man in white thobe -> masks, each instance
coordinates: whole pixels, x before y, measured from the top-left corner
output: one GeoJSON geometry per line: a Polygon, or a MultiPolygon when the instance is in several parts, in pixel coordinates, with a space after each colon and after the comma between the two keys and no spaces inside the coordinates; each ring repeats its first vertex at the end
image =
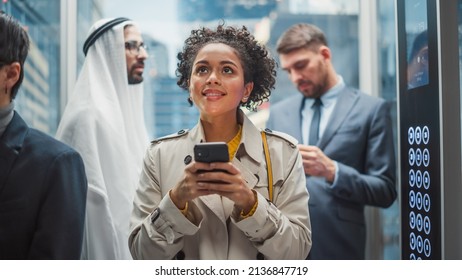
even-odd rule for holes
{"type": "Polygon", "coordinates": [[[129,223],[134,193],[136,189],[144,153],[149,143],[143,114],[143,80],[144,62],[148,55],[139,30],[135,23],[125,18],[99,20],[91,27],[89,36],[84,44],[85,61],[74,90],[67,105],[57,131],[56,138],[75,148],[81,155],[84,161],[88,183],[87,204],[84,239],[82,251],[82,259],[131,259],[128,244],[129,223]]]}

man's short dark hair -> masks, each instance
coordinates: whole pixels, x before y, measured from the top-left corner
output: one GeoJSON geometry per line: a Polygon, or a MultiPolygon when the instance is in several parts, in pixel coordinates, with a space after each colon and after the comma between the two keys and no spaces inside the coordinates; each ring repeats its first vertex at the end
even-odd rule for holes
{"type": "Polygon", "coordinates": [[[328,46],[327,40],[322,30],[315,26],[315,25],[303,23],[299,23],[292,26],[282,34],[280,38],[278,39],[276,49],[279,54],[288,54],[288,53],[298,49],[305,48],[311,49],[313,51],[317,51],[320,46],[328,46]]]}
{"type": "Polygon", "coordinates": [[[24,65],[28,52],[30,43],[29,38],[27,33],[17,20],[0,10],[0,62],[2,65],[17,62],[21,64],[20,76],[16,84],[13,86],[11,94],[11,99],[14,99],[22,82],[24,75],[24,65]]]}

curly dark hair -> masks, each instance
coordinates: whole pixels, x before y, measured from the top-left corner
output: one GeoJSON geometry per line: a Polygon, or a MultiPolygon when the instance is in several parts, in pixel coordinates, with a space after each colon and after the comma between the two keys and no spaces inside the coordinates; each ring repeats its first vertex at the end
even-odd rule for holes
{"type": "MultiPolygon", "coordinates": [[[[265,101],[268,101],[271,91],[274,87],[276,74],[276,63],[264,46],[259,44],[245,26],[238,28],[230,26],[225,27],[224,22],[217,26],[216,30],[212,30],[208,28],[204,27],[191,31],[190,35],[185,41],[183,51],[178,53],[177,57],[179,61],[177,65],[176,74],[178,78],[177,84],[183,89],[188,90],[188,81],[192,72],[193,63],[199,51],[206,45],[212,43],[222,43],[234,48],[237,52],[242,64],[244,71],[244,83],[253,82],[254,86],[249,98],[245,103],[240,105],[252,111],[256,111],[257,107],[265,101]]],[[[188,99],[191,105],[193,103],[188,99]]]]}

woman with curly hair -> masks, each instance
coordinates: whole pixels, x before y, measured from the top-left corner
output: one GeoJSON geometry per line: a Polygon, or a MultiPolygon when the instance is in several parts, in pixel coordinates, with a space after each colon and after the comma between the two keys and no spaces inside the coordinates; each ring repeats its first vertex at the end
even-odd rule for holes
{"type": "Polygon", "coordinates": [[[200,112],[200,118],[197,125],[189,131],[183,130],[173,135],[154,140],[146,154],[132,214],[129,246],[134,259],[305,259],[311,247],[311,229],[307,205],[309,196],[305,186],[305,177],[300,156],[294,139],[287,135],[269,130],[260,132],[239,108],[243,106],[252,110],[268,99],[275,82],[275,63],[264,46],[259,45],[246,27],[237,28],[220,24],[216,29],[202,28],[192,31],[178,57],[178,85],[189,92],[189,102],[197,107],[200,112]],[[228,147],[229,161],[207,163],[195,161],[193,157],[194,145],[202,142],[226,142],[228,147]]]}

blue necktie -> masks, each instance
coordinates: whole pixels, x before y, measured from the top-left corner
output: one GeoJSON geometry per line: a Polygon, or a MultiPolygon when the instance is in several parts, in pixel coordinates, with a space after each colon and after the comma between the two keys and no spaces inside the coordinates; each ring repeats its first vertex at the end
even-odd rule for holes
{"type": "Polygon", "coordinates": [[[309,132],[309,142],[308,140],[309,145],[314,145],[318,142],[319,136],[319,131],[320,115],[320,111],[322,103],[320,99],[321,98],[317,98],[312,106],[313,114],[309,132]]]}

